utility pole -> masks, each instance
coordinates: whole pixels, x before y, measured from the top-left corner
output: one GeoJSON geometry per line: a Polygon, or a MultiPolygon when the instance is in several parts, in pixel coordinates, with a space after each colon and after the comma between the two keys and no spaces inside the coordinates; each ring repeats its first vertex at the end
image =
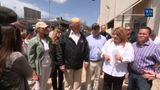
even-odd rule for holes
{"type": "Polygon", "coordinates": [[[0,1],[0,7],[1,5],[1,0],[0,1]]]}
{"type": "Polygon", "coordinates": [[[49,18],[50,20],[50,15],[51,11],[50,13],[51,6],[50,8],[51,4],[51,0],[49,0],[49,18]]]}
{"type": "Polygon", "coordinates": [[[49,23],[49,26],[51,26],[51,21],[50,23],[51,15],[51,0],[49,0],[49,15],[48,19],[49,23]]]}

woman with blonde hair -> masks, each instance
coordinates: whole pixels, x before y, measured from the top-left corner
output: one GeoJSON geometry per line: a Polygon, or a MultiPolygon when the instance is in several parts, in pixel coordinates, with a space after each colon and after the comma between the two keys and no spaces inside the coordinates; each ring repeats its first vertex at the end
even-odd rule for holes
{"type": "Polygon", "coordinates": [[[104,78],[103,90],[122,90],[122,85],[125,75],[128,71],[127,72],[127,67],[128,63],[133,61],[134,53],[132,45],[127,40],[127,35],[124,29],[125,28],[120,27],[116,27],[118,28],[115,28],[112,34],[112,38],[108,40],[105,44],[102,49],[102,57],[104,60],[103,66],[104,78]]]}
{"type": "Polygon", "coordinates": [[[51,51],[51,55],[52,61],[56,62],[54,64],[56,65],[53,65],[52,72],[51,72],[52,86],[54,90],[62,90],[63,86],[63,72],[60,70],[59,65],[56,58],[56,50],[57,46],[56,48],[58,41],[59,43],[59,39],[61,34],[61,30],[57,28],[56,28],[52,31],[52,35],[50,36],[52,40],[52,43],[50,47],[51,51]],[[57,77],[59,79],[57,82],[57,77]],[[57,83],[58,81],[58,85],[57,87],[57,83]]]}
{"type": "Polygon", "coordinates": [[[53,31],[51,38],[52,39],[52,43],[57,43],[59,40],[61,34],[61,30],[57,28],[56,27],[53,31]]]}

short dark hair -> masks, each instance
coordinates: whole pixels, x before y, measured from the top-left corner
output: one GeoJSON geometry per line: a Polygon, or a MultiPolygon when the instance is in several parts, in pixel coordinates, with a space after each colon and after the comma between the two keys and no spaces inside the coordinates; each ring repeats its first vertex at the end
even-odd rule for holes
{"type": "Polygon", "coordinates": [[[146,27],[142,27],[138,30],[143,29],[145,29],[149,31],[149,35],[151,35],[152,31],[153,30],[149,27],[145,26],[146,27]]]}
{"type": "Polygon", "coordinates": [[[95,28],[100,28],[99,24],[97,23],[93,23],[92,26],[93,31],[95,28]]]}

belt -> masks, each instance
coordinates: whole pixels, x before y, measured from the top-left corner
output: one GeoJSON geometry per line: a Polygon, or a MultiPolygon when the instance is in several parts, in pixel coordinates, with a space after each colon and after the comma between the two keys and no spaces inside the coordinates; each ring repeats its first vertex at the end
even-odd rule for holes
{"type": "Polygon", "coordinates": [[[140,72],[133,70],[130,71],[130,72],[138,75],[142,75],[143,73],[144,72],[140,72]]]}
{"type": "Polygon", "coordinates": [[[97,59],[99,60],[90,60],[90,62],[99,62],[103,60],[101,59],[97,59]]]}

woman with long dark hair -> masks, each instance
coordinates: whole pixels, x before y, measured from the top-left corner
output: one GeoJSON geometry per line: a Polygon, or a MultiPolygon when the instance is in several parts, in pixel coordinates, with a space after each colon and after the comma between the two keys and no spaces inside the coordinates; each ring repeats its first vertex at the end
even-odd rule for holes
{"type": "Polygon", "coordinates": [[[26,80],[32,76],[32,70],[28,63],[26,59],[21,52],[22,47],[22,41],[20,35],[20,30],[16,27],[13,25],[8,25],[6,26],[2,26],[1,29],[1,37],[0,54],[0,90],[6,90],[6,87],[3,86],[3,81],[8,82],[6,81],[9,80],[10,81],[7,83],[14,82],[12,83],[16,85],[12,85],[11,84],[10,89],[7,88],[7,90],[25,90],[29,90],[28,84],[26,80]],[[6,70],[10,70],[15,72],[10,75],[7,74],[9,74],[10,73],[5,74],[6,70]],[[9,77],[7,77],[10,76],[13,77],[13,80],[10,80],[9,79],[9,77]],[[4,80],[4,77],[8,78],[8,79],[4,80]],[[14,76],[17,76],[15,79],[14,76]],[[7,75],[9,76],[6,76],[5,76],[3,75],[7,75]],[[12,75],[14,74],[16,74],[17,75],[12,75]]]}

